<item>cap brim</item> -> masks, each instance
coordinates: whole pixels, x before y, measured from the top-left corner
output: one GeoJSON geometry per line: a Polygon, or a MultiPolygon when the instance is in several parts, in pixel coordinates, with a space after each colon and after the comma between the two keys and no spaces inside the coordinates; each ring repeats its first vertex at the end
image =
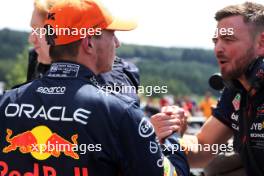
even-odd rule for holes
{"type": "Polygon", "coordinates": [[[137,27],[137,23],[135,21],[131,20],[124,20],[116,18],[115,18],[110,25],[107,26],[106,29],[120,31],[129,31],[135,29],[137,27]]]}

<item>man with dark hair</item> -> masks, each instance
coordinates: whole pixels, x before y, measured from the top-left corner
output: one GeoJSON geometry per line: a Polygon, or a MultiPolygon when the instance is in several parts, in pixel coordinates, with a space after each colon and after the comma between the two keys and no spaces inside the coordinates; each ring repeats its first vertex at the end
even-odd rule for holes
{"type": "MultiPolygon", "coordinates": [[[[7,92],[0,101],[0,150],[0,175],[24,175],[97,176],[111,176],[122,175],[145,176],[149,175],[158,176],[178,174],[184,176],[189,175],[189,167],[184,152],[176,149],[179,144],[175,136],[167,138],[167,146],[161,146],[162,152],[155,138],[154,131],[150,123],[136,104],[135,100],[117,93],[105,91],[99,88],[95,79],[96,75],[110,71],[115,57],[115,49],[121,45],[115,35],[115,30],[127,31],[135,28],[135,23],[128,21],[123,21],[113,17],[97,0],[63,0],[52,7],[45,23],[46,29],[50,30],[55,29],[55,33],[50,33],[46,36],[50,46],[50,58],[55,61],[43,78],[35,80],[18,88],[7,92]],[[84,29],[89,33],[94,30],[99,33],[85,35],[77,33],[84,29]],[[69,30],[65,33],[56,32],[60,29],[69,30]]],[[[165,117],[170,118],[170,114],[165,117]]]]}
{"type": "MultiPolygon", "coordinates": [[[[263,160],[264,156],[264,91],[264,38],[264,5],[248,2],[243,4],[229,6],[222,9],[217,12],[215,18],[218,22],[217,27],[218,32],[213,39],[215,46],[215,54],[224,80],[227,84],[218,103],[211,116],[196,136],[192,136],[192,140],[184,139],[193,145],[202,144],[202,145],[209,144],[225,144],[232,135],[234,136],[234,150],[239,153],[248,175],[260,176],[264,174],[264,164],[263,160]]],[[[188,156],[191,166],[196,167],[204,167],[213,157],[212,150],[191,152],[188,156]]],[[[160,140],[172,133],[166,129],[171,125],[166,125],[166,120],[163,119],[161,115],[155,115],[152,119],[157,135],[160,140]]]]}

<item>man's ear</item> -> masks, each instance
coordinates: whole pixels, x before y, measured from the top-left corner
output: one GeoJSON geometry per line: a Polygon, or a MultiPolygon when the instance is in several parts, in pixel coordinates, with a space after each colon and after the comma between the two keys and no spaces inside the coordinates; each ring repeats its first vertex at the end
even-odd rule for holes
{"type": "Polygon", "coordinates": [[[257,52],[258,56],[264,56],[264,33],[263,31],[260,35],[259,41],[258,44],[258,54],[257,52]]]}
{"type": "Polygon", "coordinates": [[[93,48],[93,43],[91,37],[85,37],[82,41],[82,46],[84,51],[88,54],[90,54],[92,52],[93,48]]]}

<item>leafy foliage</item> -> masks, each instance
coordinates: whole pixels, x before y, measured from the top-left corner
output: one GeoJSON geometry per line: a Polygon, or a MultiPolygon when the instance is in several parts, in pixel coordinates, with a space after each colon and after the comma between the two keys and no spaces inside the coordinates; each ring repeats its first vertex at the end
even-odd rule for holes
{"type": "Polygon", "coordinates": [[[213,67],[208,64],[203,64],[195,62],[190,62],[186,63],[179,61],[173,61],[163,62],[158,60],[152,61],[149,60],[139,61],[138,65],[141,71],[140,74],[141,74],[142,84],[146,86],[147,85],[153,85],[153,86],[157,85],[161,86],[166,85],[168,86],[168,93],[176,95],[184,95],[192,93],[197,94],[203,95],[206,90],[210,90],[208,83],[208,77],[217,71],[217,67],[213,67]]]}
{"type": "Polygon", "coordinates": [[[8,58],[13,59],[15,59],[17,55],[18,54],[22,52],[23,52],[23,50],[28,43],[27,41],[28,37],[28,33],[24,32],[19,32],[7,29],[2,29],[4,30],[0,30],[0,59],[8,58]]]}
{"type": "Polygon", "coordinates": [[[26,81],[27,67],[28,55],[28,51],[27,49],[23,49],[25,50],[20,54],[19,54],[15,60],[15,62],[11,69],[7,72],[6,73],[6,79],[7,83],[6,87],[9,88],[13,87],[14,86],[25,82],[26,81]]]}
{"type": "MultiPolygon", "coordinates": [[[[216,60],[212,50],[185,48],[171,48],[131,45],[124,44],[121,48],[117,50],[117,55],[123,58],[131,60],[137,64],[140,69],[141,83],[144,86],[167,86],[168,93],[176,95],[197,94],[203,95],[205,91],[209,89],[208,82],[209,76],[218,71],[216,60]]],[[[7,82],[8,88],[25,81],[26,77],[26,67],[28,59],[28,42],[27,44],[28,33],[24,32],[14,31],[8,29],[0,30],[0,81],[7,82]]],[[[161,96],[157,94],[156,96],[161,96]]]]}

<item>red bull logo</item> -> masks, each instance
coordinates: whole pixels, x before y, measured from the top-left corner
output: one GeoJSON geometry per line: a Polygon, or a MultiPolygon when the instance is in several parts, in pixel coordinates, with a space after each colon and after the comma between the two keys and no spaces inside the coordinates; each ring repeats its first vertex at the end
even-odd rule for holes
{"type": "Polygon", "coordinates": [[[6,141],[10,143],[10,145],[4,148],[3,151],[4,153],[8,153],[12,151],[15,151],[18,147],[20,151],[20,152],[24,153],[28,153],[32,151],[32,144],[36,145],[37,144],[37,140],[33,134],[29,131],[27,131],[12,138],[10,138],[12,135],[12,130],[8,129],[7,128],[7,132],[6,141]]]}
{"type": "MultiPolygon", "coordinates": [[[[77,146],[78,145],[77,142],[78,135],[74,135],[71,137],[72,143],[66,140],[57,134],[55,132],[47,141],[45,145],[44,146],[45,149],[44,152],[49,153],[53,156],[55,157],[59,157],[62,151],[66,156],[68,156],[75,159],[79,159],[79,155],[73,151],[73,148],[77,146]]],[[[39,150],[42,151],[44,150],[39,150]]]]}
{"type": "Polygon", "coordinates": [[[32,131],[27,131],[20,134],[18,134],[13,137],[10,137],[13,135],[13,131],[11,129],[7,129],[6,141],[10,144],[4,148],[2,152],[7,153],[17,150],[24,154],[29,153],[36,159],[39,160],[45,160],[49,158],[50,156],[57,157],[57,158],[61,156],[61,153],[64,153],[64,155],[70,157],[74,159],[79,159],[79,155],[75,151],[75,149],[78,149],[78,142],[77,144],[78,135],[76,134],[72,136],[71,137],[71,141],[69,141],[64,138],[56,133],[52,133],[52,132],[48,127],[44,126],[38,126],[31,130],[32,131]]]}
{"type": "MultiPolygon", "coordinates": [[[[34,163],[33,167],[33,171],[28,171],[25,173],[21,173],[20,171],[16,170],[9,170],[9,166],[8,163],[5,162],[0,160],[0,176],[57,176],[57,172],[55,168],[48,166],[43,165],[42,167],[39,163],[34,163]]],[[[89,169],[85,168],[74,167],[73,173],[69,174],[75,176],[88,176],[88,170],[89,169]]]]}

